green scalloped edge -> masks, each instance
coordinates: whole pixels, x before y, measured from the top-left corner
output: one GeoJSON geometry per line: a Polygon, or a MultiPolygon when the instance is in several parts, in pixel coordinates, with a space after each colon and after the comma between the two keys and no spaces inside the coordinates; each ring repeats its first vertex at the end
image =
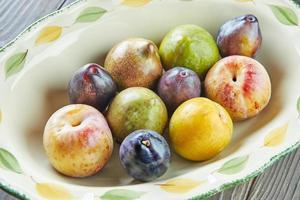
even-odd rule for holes
{"type": "Polygon", "coordinates": [[[6,185],[5,185],[0,182],[0,189],[4,190],[6,192],[11,195],[13,195],[13,196],[22,200],[31,200],[24,194],[22,194],[6,185]]]}
{"type": "MultiPolygon", "coordinates": [[[[261,174],[269,167],[274,163],[282,158],[291,152],[299,147],[300,147],[300,141],[297,142],[297,143],[278,154],[272,157],[269,162],[266,163],[261,167],[243,178],[235,180],[229,183],[226,183],[215,189],[209,191],[201,195],[190,198],[190,200],[201,200],[206,199],[216,194],[225,190],[241,184],[246,182],[255,177],[261,174]]],[[[79,4],[79,3],[87,1],[88,0],[78,0],[61,9],[51,13],[41,18],[35,22],[30,25],[14,39],[5,45],[0,49],[0,53],[6,51],[4,50],[11,46],[26,33],[31,31],[37,25],[41,22],[49,18],[50,17],[69,9],[75,5],[79,4]]],[[[5,185],[0,182],[0,188],[9,194],[13,195],[13,196],[22,200],[30,200],[26,195],[19,192],[7,185],[5,185]]],[[[296,5],[296,7],[300,8],[300,3],[297,2],[293,0],[289,0],[292,2],[296,5]]]]}
{"type": "Polygon", "coordinates": [[[300,8],[300,0],[299,2],[295,0],[289,0],[293,3],[294,3],[297,8],[300,8]]]}

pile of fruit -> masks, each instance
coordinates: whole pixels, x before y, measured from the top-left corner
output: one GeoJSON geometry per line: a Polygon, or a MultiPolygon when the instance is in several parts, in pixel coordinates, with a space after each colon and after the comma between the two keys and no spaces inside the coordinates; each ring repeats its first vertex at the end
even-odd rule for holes
{"type": "Polygon", "coordinates": [[[164,37],[158,49],[152,41],[140,38],[128,39],[114,46],[109,52],[105,61],[104,68],[96,64],[87,64],[76,71],[69,83],[68,90],[71,104],[64,107],[55,112],[47,122],[44,132],[43,143],[48,157],[54,168],[63,174],[74,177],[85,177],[97,173],[108,162],[113,150],[113,138],[120,144],[119,157],[122,165],[129,175],[140,181],[151,181],[163,175],[170,165],[171,153],[168,143],[163,136],[163,132],[168,132],[171,145],[177,154],[189,160],[202,161],[212,158],[223,150],[230,142],[233,130],[233,122],[247,119],[256,115],[265,108],[271,98],[271,86],[270,79],[266,70],[259,62],[253,59],[260,47],[262,39],[258,21],[254,15],[245,15],[233,19],[222,25],[219,31],[216,42],[209,32],[197,25],[184,25],[176,27],[164,37]]]}

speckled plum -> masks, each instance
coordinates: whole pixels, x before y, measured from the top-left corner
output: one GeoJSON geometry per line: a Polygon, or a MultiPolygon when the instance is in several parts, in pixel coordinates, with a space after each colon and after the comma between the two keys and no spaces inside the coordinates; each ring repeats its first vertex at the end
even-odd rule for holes
{"type": "Polygon", "coordinates": [[[123,41],[115,45],[109,52],[105,60],[104,66],[112,76],[115,81],[120,89],[125,89],[131,87],[140,87],[153,88],[162,74],[163,70],[158,52],[158,48],[152,41],[141,38],[132,38],[123,41]]]}
{"type": "Polygon", "coordinates": [[[122,142],[123,139],[132,132],[136,130],[143,129],[150,129],[162,134],[166,125],[168,118],[167,110],[165,105],[161,99],[152,91],[146,88],[140,87],[133,87],[122,91],[114,98],[111,104],[108,109],[107,114],[107,119],[113,133],[113,135],[118,142],[122,142]]]}

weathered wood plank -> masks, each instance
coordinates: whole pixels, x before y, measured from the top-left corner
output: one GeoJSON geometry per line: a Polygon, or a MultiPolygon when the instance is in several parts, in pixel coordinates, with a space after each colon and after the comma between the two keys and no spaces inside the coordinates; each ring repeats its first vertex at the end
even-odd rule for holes
{"type": "Polygon", "coordinates": [[[256,178],[251,189],[249,193],[249,200],[264,199],[287,199],[285,200],[295,199],[299,200],[300,198],[300,148],[298,150],[290,154],[284,159],[278,162],[268,169],[265,173],[260,176],[256,178]]]}
{"type": "Polygon", "coordinates": [[[64,5],[65,0],[0,0],[0,47],[7,43],[13,39],[22,31],[28,26],[35,21],[44,16],[60,8],[64,5]]]}
{"type": "Polygon", "coordinates": [[[0,188],[0,199],[3,200],[17,200],[17,199],[9,195],[2,190],[0,188]]]}
{"type": "Polygon", "coordinates": [[[252,180],[244,184],[242,184],[238,186],[227,190],[223,192],[219,193],[216,195],[208,199],[211,200],[246,200],[248,196],[248,194],[251,188],[252,184],[254,180],[252,180]]]}

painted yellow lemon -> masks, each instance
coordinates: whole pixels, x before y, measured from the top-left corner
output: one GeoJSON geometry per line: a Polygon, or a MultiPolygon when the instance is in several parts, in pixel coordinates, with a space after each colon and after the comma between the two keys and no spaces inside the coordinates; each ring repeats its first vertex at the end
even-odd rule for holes
{"type": "Polygon", "coordinates": [[[202,161],[210,159],[219,153],[230,143],[233,130],[233,123],[227,111],[220,105],[206,98],[198,97],[200,98],[194,98],[185,102],[178,107],[171,118],[170,122],[169,133],[172,144],[176,152],[181,156],[189,160],[198,161],[202,161]]]}
{"type": "Polygon", "coordinates": [[[151,1],[149,0],[122,0],[122,4],[127,6],[136,7],[143,6],[149,3],[151,1]]]}

